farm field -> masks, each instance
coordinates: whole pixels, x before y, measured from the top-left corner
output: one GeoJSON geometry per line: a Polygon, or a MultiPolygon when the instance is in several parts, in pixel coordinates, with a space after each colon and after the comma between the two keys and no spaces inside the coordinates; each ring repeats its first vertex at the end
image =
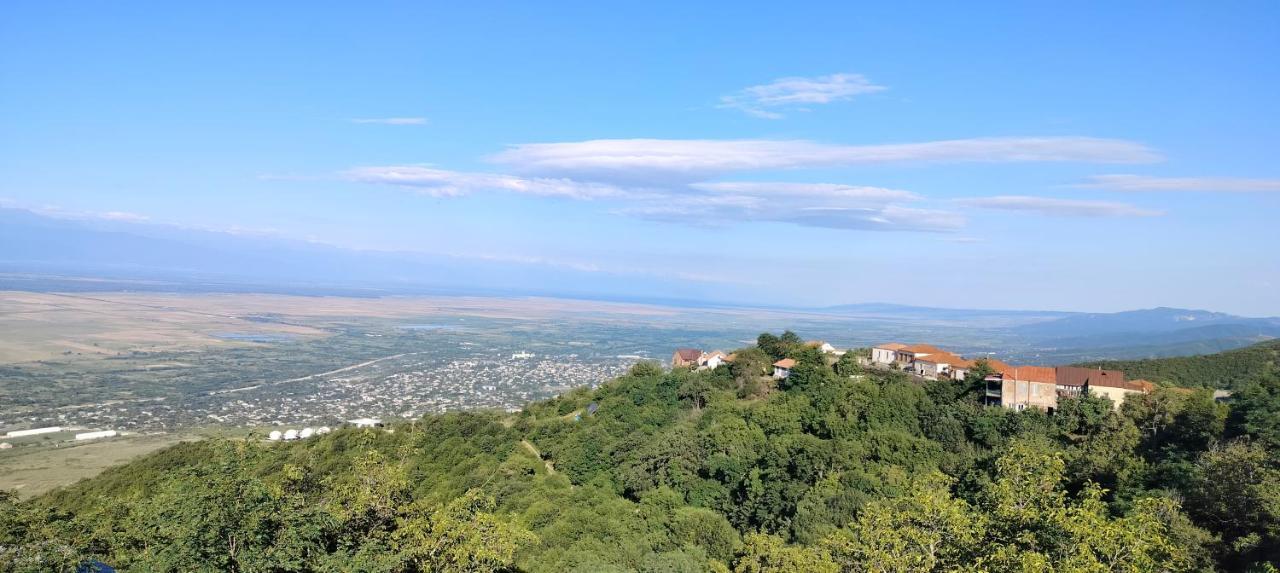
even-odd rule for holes
{"type": "Polygon", "coordinates": [[[164,434],[123,436],[84,443],[66,442],[52,445],[21,447],[0,451],[0,490],[16,491],[20,497],[28,498],[96,475],[106,468],[121,464],[143,455],[182,441],[199,437],[195,434],[164,434]]]}

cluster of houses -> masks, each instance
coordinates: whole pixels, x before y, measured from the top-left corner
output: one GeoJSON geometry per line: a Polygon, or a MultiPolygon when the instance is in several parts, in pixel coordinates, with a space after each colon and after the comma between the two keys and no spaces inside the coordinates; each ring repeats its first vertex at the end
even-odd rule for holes
{"type": "MultiPolygon", "coordinates": [[[[1010,365],[995,359],[983,359],[991,373],[985,377],[984,403],[1018,410],[1037,408],[1049,411],[1055,410],[1059,398],[1087,394],[1108,397],[1118,409],[1128,395],[1149,393],[1155,386],[1150,382],[1145,380],[1128,380],[1122,371],[1065,366],[1050,367],[1010,365]]],[[[890,343],[872,347],[871,365],[908,371],[920,377],[935,380],[941,379],[962,380],[977,366],[977,360],[970,360],[931,345],[923,344],[909,345],[897,343],[890,343]]]]}
{"type": "MultiPolygon", "coordinates": [[[[720,350],[715,350],[708,352],[699,349],[689,348],[679,348],[674,353],[671,362],[671,368],[676,369],[684,368],[698,370],[713,369],[723,364],[732,363],[735,355],[726,353],[720,350]]],[[[776,379],[786,379],[790,374],[791,370],[796,364],[795,359],[785,358],[772,363],[772,377],[776,379]]],[[[822,353],[838,357],[844,355],[846,351],[838,350],[830,344],[824,341],[806,341],[806,345],[818,350],[822,353]]]]}
{"type": "MultiPolygon", "coordinates": [[[[873,346],[869,361],[860,358],[868,365],[908,372],[923,379],[964,381],[982,360],[990,373],[984,379],[985,385],[984,404],[1019,410],[1036,408],[1052,412],[1057,406],[1059,398],[1087,394],[1108,397],[1118,409],[1128,395],[1150,393],[1155,385],[1145,380],[1128,380],[1122,371],[1066,366],[1053,367],[1009,365],[999,360],[987,358],[971,360],[932,345],[889,343],[873,346]]],[[[691,348],[679,348],[672,356],[671,365],[673,369],[680,368],[702,370],[733,362],[735,356],[719,350],[707,351],[691,348]]],[[[787,357],[772,364],[772,376],[776,379],[787,379],[796,363],[787,357]]],[[[838,356],[845,353],[822,341],[810,341],[806,344],[826,354],[838,356]]]]}

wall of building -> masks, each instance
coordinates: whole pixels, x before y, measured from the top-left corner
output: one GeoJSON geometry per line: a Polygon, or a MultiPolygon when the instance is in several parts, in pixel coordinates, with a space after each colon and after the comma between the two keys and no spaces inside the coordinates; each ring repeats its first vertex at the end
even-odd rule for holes
{"type": "Polygon", "coordinates": [[[872,348],[872,361],[881,364],[891,364],[895,359],[895,352],[891,350],[876,348],[872,348]]]}
{"type": "Polygon", "coordinates": [[[1125,399],[1127,395],[1140,392],[1120,388],[1100,386],[1090,385],[1088,391],[1091,395],[1106,397],[1112,401],[1115,408],[1118,409],[1125,399]]]}
{"type": "Polygon", "coordinates": [[[1057,399],[1056,384],[1007,379],[1003,381],[1001,402],[1004,407],[1014,409],[1034,407],[1045,410],[1057,407],[1057,399]]]}

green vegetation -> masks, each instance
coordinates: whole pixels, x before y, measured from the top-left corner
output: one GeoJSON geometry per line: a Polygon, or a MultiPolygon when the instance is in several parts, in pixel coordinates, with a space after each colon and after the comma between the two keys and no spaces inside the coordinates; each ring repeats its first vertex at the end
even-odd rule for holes
{"type": "Polygon", "coordinates": [[[1052,572],[1262,570],[1280,563],[1280,378],[1236,381],[1237,399],[1229,405],[1215,402],[1209,392],[1168,389],[1129,398],[1118,413],[1102,398],[1063,399],[1055,415],[980,407],[976,385],[943,381],[922,383],[900,373],[860,369],[852,359],[832,362],[791,334],[762,336],[758,348],[739,350],[733,365],[702,372],[666,372],[649,362],[597,390],[583,389],[530,405],[520,414],[466,413],[432,416],[380,430],[347,429],[292,444],[220,439],[181,444],[27,502],[0,498],[0,571],[59,571],[90,557],[134,571],[729,572],[1052,572]],[[789,379],[772,381],[766,366],[779,356],[797,360],[789,379]]]}
{"type": "Polygon", "coordinates": [[[1121,370],[1131,379],[1145,379],[1174,386],[1202,388],[1235,389],[1264,378],[1280,376],[1280,340],[1274,340],[1216,354],[1140,360],[1113,360],[1084,363],[1082,366],[1121,370]]]}

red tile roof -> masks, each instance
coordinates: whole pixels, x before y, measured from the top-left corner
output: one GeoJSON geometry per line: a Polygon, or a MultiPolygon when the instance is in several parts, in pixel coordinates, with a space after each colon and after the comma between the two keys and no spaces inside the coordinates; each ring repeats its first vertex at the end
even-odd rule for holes
{"type": "Polygon", "coordinates": [[[919,353],[930,354],[944,353],[945,351],[937,347],[926,344],[916,344],[914,345],[910,345],[900,349],[901,351],[919,354],[919,353]]]}
{"type": "Polygon", "coordinates": [[[875,346],[875,348],[887,350],[895,351],[903,349],[907,347],[907,345],[899,343],[888,343],[875,346]]]}
{"type": "Polygon", "coordinates": [[[702,351],[698,349],[684,348],[680,348],[676,350],[676,354],[681,360],[688,361],[693,361],[698,359],[702,355],[702,351]]]}
{"type": "Polygon", "coordinates": [[[947,364],[955,367],[964,368],[972,368],[974,363],[957,355],[945,351],[937,353],[931,353],[924,357],[916,358],[915,361],[937,364],[947,364]]]}
{"type": "Polygon", "coordinates": [[[786,358],[787,359],[782,359],[774,363],[773,366],[780,368],[789,369],[794,367],[796,363],[794,359],[786,358]]]}
{"type": "Polygon", "coordinates": [[[1013,366],[1001,371],[1005,379],[1032,382],[1047,383],[1056,385],[1056,369],[1053,367],[1029,366],[1013,366]]]}

